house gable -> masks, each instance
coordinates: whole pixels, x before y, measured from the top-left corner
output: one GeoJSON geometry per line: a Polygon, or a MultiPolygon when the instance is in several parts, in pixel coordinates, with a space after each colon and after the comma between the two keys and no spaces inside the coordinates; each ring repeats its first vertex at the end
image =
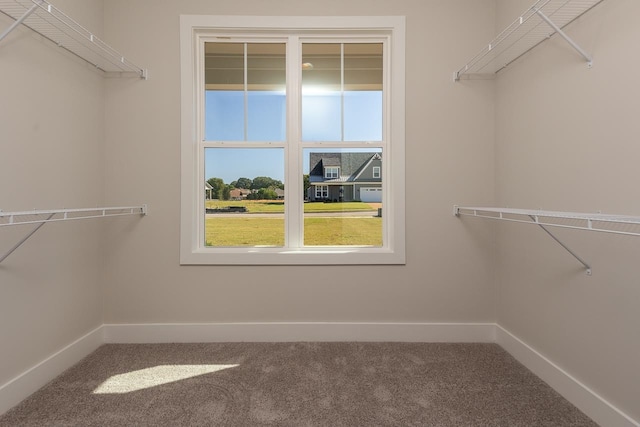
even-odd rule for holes
{"type": "MultiPolygon", "coordinates": [[[[311,183],[348,183],[357,180],[359,176],[364,176],[363,172],[370,169],[373,162],[377,161],[377,167],[381,162],[381,154],[369,152],[367,153],[310,153],[310,172],[309,174],[311,183]],[[339,176],[336,178],[325,179],[325,167],[339,167],[339,176]]],[[[368,174],[372,176],[371,170],[368,174]]]]}
{"type": "Polygon", "coordinates": [[[354,176],[353,179],[354,182],[359,182],[363,181],[368,182],[381,182],[381,176],[375,177],[373,172],[375,167],[378,167],[380,172],[382,161],[380,153],[375,153],[369,160],[369,161],[360,168],[354,176]]]}

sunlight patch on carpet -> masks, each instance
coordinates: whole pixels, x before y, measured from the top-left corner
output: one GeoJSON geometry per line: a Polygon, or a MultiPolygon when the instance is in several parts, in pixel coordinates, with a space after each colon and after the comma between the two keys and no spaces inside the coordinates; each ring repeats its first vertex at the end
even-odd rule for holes
{"type": "Polygon", "coordinates": [[[239,366],[236,364],[232,365],[161,365],[112,376],[104,382],[93,391],[94,394],[122,394],[141,390],[165,384],[171,383],[222,370],[239,366]]]}

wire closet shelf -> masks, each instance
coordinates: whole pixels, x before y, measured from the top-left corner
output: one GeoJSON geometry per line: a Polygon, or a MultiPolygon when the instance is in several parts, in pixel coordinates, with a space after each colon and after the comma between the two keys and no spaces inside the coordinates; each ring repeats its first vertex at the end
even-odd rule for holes
{"type": "Polygon", "coordinates": [[[454,206],[454,215],[459,216],[470,216],[482,218],[556,227],[592,231],[635,236],[640,236],[640,216],[600,214],[536,210],[486,207],[466,207],[454,206]]]}
{"type": "Polygon", "coordinates": [[[455,205],[452,213],[457,217],[467,216],[497,220],[531,224],[537,225],[583,265],[588,276],[592,274],[592,267],[548,229],[550,227],[556,227],[633,236],[640,236],[640,216],[601,214],[534,210],[487,207],[463,207],[455,205]]]}
{"type": "Polygon", "coordinates": [[[140,206],[126,207],[102,207],[79,209],[36,210],[31,211],[11,212],[2,212],[0,209],[0,227],[34,224],[37,225],[29,232],[16,244],[3,254],[0,254],[0,264],[23,244],[45,224],[49,222],[54,222],[98,218],[114,217],[128,215],[147,215],[147,205],[140,206]]]}
{"type": "Polygon", "coordinates": [[[15,20],[13,24],[0,34],[0,41],[21,24],[26,26],[61,47],[91,64],[108,75],[124,76],[129,75],[136,75],[142,78],[147,79],[147,71],[134,64],[117,51],[67,15],[45,0],[0,0],[0,12],[15,20]]]}
{"type": "Polygon", "coordinates": [[[563,32],[562,28],[570,23],[602,1],[603,0],[538,0],[518,18],[487,45],[480,50],[476,55],[461,68],[454,72],[454,80],[459,80],[465,75],[493,75],[542,42],[557,33],[561,36],[586,59],[589,66],[591,66],[591,57],[585,52],[563,32]]]}
{"type": "Polygon", "coordinates": [[[126,207],[102,207],[79,209],[36,210],[31,211],[11,212],[6,212],[0,211],[0,227],[9,226],[31,224],[39,224],[49,222],[54,222],[85,219],[111,217],[129,215],[147,215],[147,205],[142,206],[126,207]]]}

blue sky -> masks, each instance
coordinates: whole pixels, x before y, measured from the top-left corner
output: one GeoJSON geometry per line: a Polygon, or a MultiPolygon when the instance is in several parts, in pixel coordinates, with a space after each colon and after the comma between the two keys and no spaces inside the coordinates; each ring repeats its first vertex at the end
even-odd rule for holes
{"type": "MultiPolygon", "coordinates": [[[[246,109],[247,120],[245,120],[244,91],[206,91],[205,124],[205,139],[211,141],[286,141],[285,106],[286,101],[284,92],[248,92],[246,109]]],[[[241,177],[253,179],[258,176],[267,176],[284,182],[284,150],[280,148],[271,149],[217,148],[206,148],[205,153],[205,179],[218,176],[227,184],[241,177]]],[[[379,141],[382,137],[382,93],[373,91],[359,91],[344,93],[344,140],[349,141],[379,141]]],[[[326,92],[303,95],[302,114],[302,135],[304,141],[341,141],[340,109],[341,101],[339,92],[326,92]]],[[[305,150],[304,173],[308,173],[308,154],[312,150],[305,150]]]]}

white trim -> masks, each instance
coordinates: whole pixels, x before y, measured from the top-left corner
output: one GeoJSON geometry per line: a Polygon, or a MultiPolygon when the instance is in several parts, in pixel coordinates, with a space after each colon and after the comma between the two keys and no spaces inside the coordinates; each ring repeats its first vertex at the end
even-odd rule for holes
{"type": "Polygon", "coordinates": [[[4,413],[11,408],[48,383],[67,369],[74,365],[97,349],[104,342],[103,333],[103,325],[92,331],[51,355],[44,360],[6,383],[0,386],[0,415],[4,413]]]}
{"type": "Polygon", "coordinates": [[[496,342],[536,375],[548,384],[570,402],[600,425],[610,427],[639,427],[640,423],[634,420],[553,362],[500,325],[496,325],[496,342]]]}
{"type": "Polygon", "coordinates": [[[175,324],[105,324],[105,343],[131,343],[216,342],[294,342],[299,341],[334,342],[347,341],[370,342],[485,342],[490,343],[495,341],[495,324],[491,323],[350,323],[328,322],[293,322],[287,323],[219,323],[175,324]]]}
{"type": "MultiPolygon", "coordinates": [[[[294,17],[181,15],[180,20],[181,81],[181,190],[180,265],[216,264],[223,265],[251,265],[274,264],[282,265],[405,264],[405,122],[405,16],[326,16],[294,17]],[[201,132],[196,115],[202,114],[202,94],[196,89],[203,81],[200,50],[203,40],[212,36],[239,37],[275,37],[276,33],[292,38],[287,49],[289,64],[299,64],[300,44],[302,38],[317,41],[324,39],[338,41],[348,38],[352,40],[380,40],[383,44],[384,74],[383,115],[385,119],[383,141],[372,146],[383,148],[389,160],[383,164],[385,178],[383,195],[385,206],[393,206],[384,217],[382,232],[383,247],[358,246],[316,247],[307,248],[302,244],[303,222],[302,207],[288,203],[285,208],[285,246],[276,248],[250,247],[214,248],[205,246],[204,191],[200,191],[204,176],[201,148],[223,144],[230,147],[241,146],[245,143],[202,142],[201,132]],[[291,34],[294,29],[298,36],[291,34]]],[[[300,68],[296,65],[296,72],[291,71],[292,66],[288,65],[288,74],[287,143],[260,143],[266,146],[285,147],[287,195],[295,195],[294,200],[301,195],[300,150],[310,147],[333,145],[317,142],[300,142],[298,105],[292,101],[300,98],[300,68]]],[[[371,146],[368,142],[350,143],[348,147],[371,146]]]]}

